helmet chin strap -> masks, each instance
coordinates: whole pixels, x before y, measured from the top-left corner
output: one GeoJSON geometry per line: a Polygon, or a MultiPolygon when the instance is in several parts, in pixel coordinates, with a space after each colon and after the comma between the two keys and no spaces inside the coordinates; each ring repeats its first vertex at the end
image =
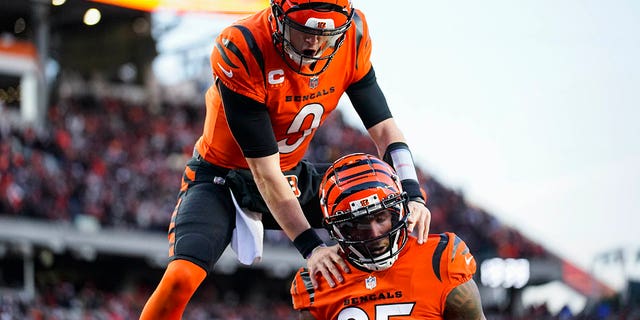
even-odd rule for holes
{"type": "Polygon", "coordinates": [[[317,64],[318,60],[313,59],[313,58],[317,58],[323,53],[317,54],[312,58],[306,58],[296,50],[292,48],[290,43],[285,45],[285,51],[291,59],[292,60],[300,66],[308,65],[310,70],[313,70],[317,64]]]}
{"type": "MultiPolygon", "coordinates": [[[[361,267],[371,271],[382,271],[391,267],[397,259],[400,248],[399,242],[402,230],[398,230],[392,237],[391,242],[389,246],[390,248],[380,255],[374,257],[370,252],[365,257],[365,252],[361,252],[351,245],[350,248],[350,252],[359,258],[355,258],[348,256],[347,258],[353,263],[361,267]]],[[[401,246],[404,247],[404,242],[401,246]]]]}
{"type": "MultiPolygon", "coordinates": [[[[366,269],[373,271],[380,271],[385,270],[389,268],[394,264],[397,259],[397,255],[393,253],[398,250],[398,246],[396,242],[389,251],[379,256],[374,258],[373,260],[384,259],[381,261],[373,262],[369,262],[357,261],[356,265],[357,264],[366,269]]],[[[358,256],[362,256],[359,253],[358,256]]],[[[362,257],[363,259],[367,258],[362,257]]]]}
{"type": "Polygon", "coordinates": [[[284,44],[282,44],[281,54],[287,65],[296,72],[301,74],[305,76],[316,76],[320,74],[325,70],[326,70],[333,58],[331,57],[321,60],[324,63],[321,69],[315,72],[319,60],[304,61],[306,59],[301,55],[292,50],[286,48],[284,44]],[[303,72],[303,67],[307,65],[310,72],[303,72]]]}

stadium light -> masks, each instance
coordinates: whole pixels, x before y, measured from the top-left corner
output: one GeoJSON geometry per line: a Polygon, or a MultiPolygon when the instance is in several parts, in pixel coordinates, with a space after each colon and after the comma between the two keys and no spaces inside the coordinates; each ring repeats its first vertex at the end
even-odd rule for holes
{"type": "Polygon", "coordinates": [[[530,276],[530,262],[526,259],[511,259],[493,258],[485,260],[481,263],[481,283],[486,286],[493,288],[522,288],[529,282],[530,276]]]}
{"type": "Polygon", "coordinates": [[[91,26],[95,25],[100,22],[101,18],[101,13],[98,9],[94,8],[89,8],[85,13],[83,18],[83,22],[87,25],[91,26]]]}

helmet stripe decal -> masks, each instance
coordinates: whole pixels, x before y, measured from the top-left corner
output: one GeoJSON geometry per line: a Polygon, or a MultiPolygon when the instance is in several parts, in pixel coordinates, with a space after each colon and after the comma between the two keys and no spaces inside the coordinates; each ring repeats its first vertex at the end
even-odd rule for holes
{"type": "Polygon", "coordinates": [[[335,203],[340,203],[343,199],[352,195],[360,191],[371,189],[378,187],[382,187],[383,188],[387,187],[387,185],[378,181],[373,181],[375,182],[370,182],[359,184],[341,192],[341,194],[336,198],[335,203]]]}
{"type": "MultiPolygon", "coordinates": [[[[326,194],[328,195],[332,193],[335,187],[339,186],[341,182],[348,181],[351,179],[347,179],[362,174],[362,172],[357,173],[338,180],[335,184],[331,184],[327,190],[326,194]]],[[[374,170],[373,172],[387,175],[389,178],[393,180],[394,179],[390,176],[389,176],[387,172],[380,170],[374,170]]],[[[336,174],[334,170],[328,177],[329,178],[336,174]]],[[[335,203],[336,203],[340,202],[336,200],[335,203]]],[[[387,185],[383,185],[381,186],[385,186],[387,185]]],[[[340,198],[341,199],[345,197],[340,198]]]]}
{"type": "MultiPolygon", "coordinates": [[[[388,175],[386,171],[375,170],[374,165],[386,166],[386,163],[381,161],[382,160],[368,158],[370,159],[364,160],[358,160],[352,163],[346,164],[340,167],[338,173],[333,166],[326,171],[331,173],[326,177],[325,181],[342,172],[346,171],[355,167],[362,166],[365,161],[376,173],[381,172],[379,173],[384,173],[388,175]]],[[[352,175],[344,177],[338,177],[340,182],[345,181],[349,179],[354,175],[358,175],[364,172],[359,172],[352,175]]]]}
{"type": "Polygon", "coordinates": [[[353,174],[339,179],[338,183],[343,182],[348,182],[356,177],[365,173],[369,173],[382,174],[386,175],[388,177],[393,180],[393,177],[383,170],[373,169],[375,170],[370,170],[358,172],[353,174]]]}
{"type": "MultiPolygon", "coordinates": [[[[362,190],[381,188],[387,189],[391,186],[398,186],[396,179],[388,169],[389,165],[381,160],[373,157],[367,157],[363,159],[360,154],[353,156],[348,156],[343,159],[344,163],[336,167],[333,166],[328,169],[324,180],[325,184],[325,197],[329,197],[336,192],[337,197],[334,201],[330,211],[333,211],[333,205],[339,203],[347,197],[362,190]],[[373,175],[378,176],[381,180],[373,184],[360,182],[360,180],[373,175]]],[[[400,189],[398,189],[393,192],[400,192],[400,189]]]]}

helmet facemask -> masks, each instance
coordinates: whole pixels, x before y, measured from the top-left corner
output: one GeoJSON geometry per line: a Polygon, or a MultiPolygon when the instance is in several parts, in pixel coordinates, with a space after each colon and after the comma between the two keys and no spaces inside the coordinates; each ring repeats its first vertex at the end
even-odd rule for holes
{"type": "Polygon", "coordinates": [[[372,271],[380,271],[391,267],[396,260],[399,253],[406,243],[407,237],[407,227],[406,222],[407,216],[403,214],[404,209],[403,196],[392,199],[388,199],[387,204],[381,206],[375,205],[369,208],[364,208],[358,212],[341,213],[335,216],[336,222],[327,222],[331,236],[340,244],[348,259],[354,264],[372,271]],[[388,227],[387,231],[378,236],[371,237],[372,231],[367,230],[371,225],[372,221],[381,220],[382,224],[388,227]]]}
{"type": "Polygon", "coordinates": [[[350,27],[353,14],[353,9],[347,10],[341,6],[332,3],[320,2],[313,2],[294,4],[289,0],[284,0],[279,4],[272,0],[272,11],[275,22],[273,39],[277,49],[289,67],[298,73],[307,76],[316,76],[325,70],[343,42],[346,32],[350,27]]]}
{"type": "Polygon", "coordinates": [[[385,270],[393,264],[404,247],[408,238],[407,223],[407,195],[402,190],[397,176],[389,165],[370,155],[358,154],[344,157],[327,170],[321,186],[321,203],[324,213],[324,226],[340,245],[349,261],[356,266],[373,271],[385,270]]]}

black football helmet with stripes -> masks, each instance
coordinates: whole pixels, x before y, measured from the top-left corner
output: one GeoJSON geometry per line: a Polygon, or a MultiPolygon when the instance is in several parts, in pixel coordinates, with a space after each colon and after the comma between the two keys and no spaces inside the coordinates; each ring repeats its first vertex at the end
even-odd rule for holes
{"type": "Polygon", "coordinates": [[[407,221],[407,197],[393,168],[385,162],[372,155],[358,153],[345,156],[334,162],[326,172],[320,186],[320,201],[324,217],[323,224],[330,234],[340,245],[351,263],[362,268],[374,271],[385,270],[395,262],[399,253],[404,247],[408,238],[407,221]]]}

